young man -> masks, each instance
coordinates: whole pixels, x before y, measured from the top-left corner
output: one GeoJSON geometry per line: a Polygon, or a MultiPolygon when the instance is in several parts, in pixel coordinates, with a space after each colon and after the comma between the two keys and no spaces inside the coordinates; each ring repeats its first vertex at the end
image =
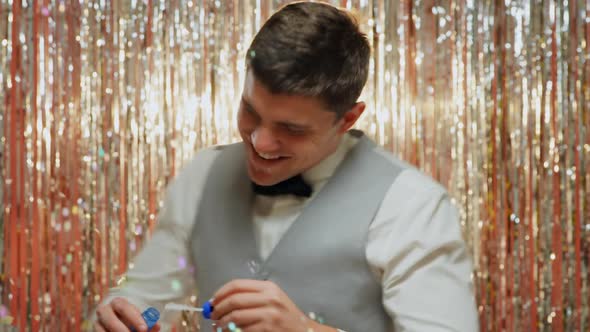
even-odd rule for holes
{"type": "MultiPolygon", "coordinates": [[[[367,79],[370,50],[368,42],[353,19],[344,11],[319,3],[294,3],[283,8],[272,16],[257,34],[247,54],[248,69],[239,110],[238,125],[243,143],[202,150],[171,185],[153,237],[137,256],[123,288],[114,290],[98,309],[95,327],[97,331],[125,331],[127,326],[134,326],[139,332],[147,330],[139,312],[150,306],[162,309],[165,303],[179,301],[197,288],[201,302],[213,298],[215,328],[207,320],[200,325],[203,332],[235,325],[245,332],[278,331],[442,331],[477,331],[477,315],[470,277],[472,266],[462,239],[456,211],[443,188],[415,169],[399,161],[378,147],[358,131],[350,130],[364,110],[365,104],[357,100],[367,79]],[[189,262],[195,267],[190,273],[185,262],[189,262]]],[[[164,313],[163,324],[175,318],[164,313]]]]}

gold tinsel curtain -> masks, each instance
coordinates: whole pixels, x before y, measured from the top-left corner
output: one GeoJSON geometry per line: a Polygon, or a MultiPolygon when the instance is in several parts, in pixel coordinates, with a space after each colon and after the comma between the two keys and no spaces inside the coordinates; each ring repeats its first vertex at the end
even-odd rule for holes
{"type": "MultiPolygon", "coordinates": [[[[201,0],[0,0],[0,148],[2,164],[0,230],[0,329],[10,323],[20,327],[53,331],[80,330],[88,315],[110,286],[115,285],[152,229],[166,183],[199,148],[238,140],[234,120],[244,75],[244,54],[253,36],[270,13],[286,2],[267,0],[224,1],[201,0]]],[[[373,46],[370,79],[362,97],[369,107],[359,127],[387,149],[413,163],[446,185],[461,209],[461,221],[475,261],[474,277],[482,331],[588,331],[590,327],[590,132],[590,0],[343,0],[330,2],[355,11],[373,46]]]]}

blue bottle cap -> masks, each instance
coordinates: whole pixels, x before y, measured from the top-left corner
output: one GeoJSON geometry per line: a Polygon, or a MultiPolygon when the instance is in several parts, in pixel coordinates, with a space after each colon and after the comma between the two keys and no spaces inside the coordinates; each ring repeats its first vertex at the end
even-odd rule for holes
{"type": "Polygon", "coordinates": [[[152,307],[148,307],[142,314],[142,316],[148,327],[148,331],[153,327],[155,326],[158,321],[160,317],[160,314],[158,310],[152,307]]]}
{"type": "Polygon", "coordinates": [[[202,309],[203,309],[202,314],[204,318],[209,319],[211,318],[211,313],[213,312],[214,308],[209,300],[203,304],[202,309]]]}

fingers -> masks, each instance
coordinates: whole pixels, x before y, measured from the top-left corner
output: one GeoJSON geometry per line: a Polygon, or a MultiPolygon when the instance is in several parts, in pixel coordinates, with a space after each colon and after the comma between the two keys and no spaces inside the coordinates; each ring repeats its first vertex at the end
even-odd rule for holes
{"type": "Polygon", "coordinates": [[[137,332],[147,332],[147,326],[138,308],[133,305],[123,298],[115,298],[109,303],[100,307],[97,311],[97,320],[98,330],[99,332],[101,327],[105,332],[128,332],[130,328],[134,328],[137,332]]]}
{"type": "Polygon", "coordinates": [[[254,332],[263,331],[267,328],[265,324],[263,323],[257,323],[251,325],[240,327],[241,331],[244,332],[254,332]]]}
{"type": "Polygon", "coordinates": [[[260,292],[268,287],[269,282],[265,281],[245,279],[238,279],[230,281],[223,286],[214,294],[213,299],[213,305],[216,306],[226,297],[230,295],[235,293],[250,292],[260,292]]]}
{"type": "Polygon", "coordinates": [[[267,302],[264,295],[259,292],[250,292],[246,293],[235,293],[225,297],[216,305],[211,317],[214,320],[218,320],[223,318],[228,314],[234,311],[239,310],[260,307],[264,306],[267,302]]]}
{"type": "Polygon", "coordinates": [[[114,312],[110,304],[102,307],[97,311],[97,318],[98,318],[97,322],[99,326],[103,328],[104,331],[115,332],[125,332],[129,331],[129,330],[114,312]]]}
{"type": "Polygon", "coordinates": [[[106,330],[102,327],[98,321],[96,323],[95,321],[93,328],[94,326],[94,331],[97,332],[106,332],[106,330]]]}
{"type": "Polygon", "coordinates": [[[246,309],[235,310],[224,316],[216,323],[223,327],[227,327],[230,323],[234,323],[237,327],[241,327],[240,328],[256,324],[263,321],[269,310],[268,308],[252,308],[246,309]]]}
{"type": "Polygon", "coordinates": [[[134,328],[140,332],[147,332],[147,326],[138,308],[131,304],[124,298],[115,298],[110,303],[114,311],[119,318],[127,325],[134,328]]]}

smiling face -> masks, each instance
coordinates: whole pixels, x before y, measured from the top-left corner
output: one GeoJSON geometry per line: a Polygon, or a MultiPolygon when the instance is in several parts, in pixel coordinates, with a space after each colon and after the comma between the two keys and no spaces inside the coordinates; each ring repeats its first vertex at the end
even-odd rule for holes
{"type": "Polygon", "coordinates": [[[364,104],[357,101],[367,80],[369,71],[370,46],[365,34],[360,31],[357,20],[350,13],[327,4],[316,2],[294,2],[283,7],[269,18],[257,33],[246,53],[247,72],[238,117],[238,127],[246,149],[248,173],[252,181],[260,185],[272,185],[308,170],[335,151],[343,135],[356,121],[364,109],[364,104]]]}
{"type": "Polygon", "coordinates": [[[238,128],[246,149],[246,158],[248,173],[252,181],[260,185],[272,185],[308,170],[335,151],[343,135],[356,121],[364,109],[364,103],[358,103],[354,106],[339,119],[336,113],[326,109],[324,104],[318,98],[281,94],[273,94],[253,76],[250,70],[246,77],[238,115],[238,128]]]}

